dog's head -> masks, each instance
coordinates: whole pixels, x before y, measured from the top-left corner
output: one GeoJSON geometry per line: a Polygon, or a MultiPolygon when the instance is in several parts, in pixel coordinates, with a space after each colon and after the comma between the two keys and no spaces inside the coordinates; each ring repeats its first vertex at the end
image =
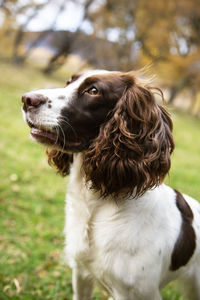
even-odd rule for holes
{"type": "Polygon", "coordinates": [[[110,72],[101,70],[102,71],[89,71],[79,75],[72,76],[65,88],[37,90],[24,94],[22,98],[24,118],[31,128],[31,136],[37,141],[48,146],[49,162],[55,165],[60,173],[66,175],[69,170],[69,165],[72,160],[72,154],[76,152],[83,152],[83,169],[86,176],[86,180],[91,182],[91,186],[105,196],[112,194],[130,194],[134,192],[136,196],[142,194],[148,189],[160,184],[170,169],[170,155],[175,147],[172,135],[172,121],[164,108],[156,103],[153,93],[153,89],[162,94],[160,90],[141,83],[133,73],[110,72]]]}

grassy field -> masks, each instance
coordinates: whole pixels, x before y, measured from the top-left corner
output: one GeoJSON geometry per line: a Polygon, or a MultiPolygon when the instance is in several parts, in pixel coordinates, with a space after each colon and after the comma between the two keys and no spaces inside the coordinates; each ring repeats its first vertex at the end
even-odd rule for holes
{"type": "MultiPolygon", "coordinates": [[[[71,270],[62,262],[62,252],[64,241],[63,233],[64,219],[64,201],[67,179],[59,177],[47,164],[43,148],[29,140],[29,130],[22,120],[20,97],[22,93],[30,89],[45,87],[63,86],[62,78],[47,78],[35,69],[24,67],[17,68],[4,63],[0,63],[1,76],[0,81],[0,152],[1,156],[0,165],[0,285],[0,300],[9,299],[15,300],[20,299],[27,300],[38,299],[67,300],[72,299],[71,276],[71,270]]],[[[172,159],[172,168],[169,176],[166,180],[170,185],[200,200],[200,121],[184,114],[172,113],[177,147],[172,159]]],[[[174,283],[164,289],[162,293],[164,300],[187,300],[180,296],[174,283]]],[[[107,299],[105,294],[96,290],[94,299],[99,300],[107,299]]]]}

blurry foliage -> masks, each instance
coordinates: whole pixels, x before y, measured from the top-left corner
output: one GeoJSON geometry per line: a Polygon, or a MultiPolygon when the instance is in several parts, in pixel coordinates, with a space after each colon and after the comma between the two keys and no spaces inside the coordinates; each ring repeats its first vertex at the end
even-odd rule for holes
{"type": "Polygon", "coordinates": [[[0,0],[0,7],[4,16],[3,23],[0,29],[1,47],[5,50],[7,55],[12,55],[15,63],[23,62],[30,54],[32,50],[46,38],[55,50],[45,69],[46,73],[51,73],[64,64],[68,56],[72,53],[78,54],[91,65],[97,68],[115,69],[128,71],[152,63],[161,81],[162,85],[169,90],[169,102],[173,103],[176,96],[185,89],[190,89],[192,98],[190,109],[193,113],[198,113],[200,105],[199,101],[200,93],[199,89],[200,81],[200,11],[199,0],[161,0],[157,1],[135,0],[107,0],[103,1],[95,0],[76,0],[72,2],[82,7],[83,15],[75,32],[61,31],[55,32],[55,26],[60,14],[66,11],[71,0],[52,0],[48,1],[42,0],[23,1],[17,0],[0,0]],[[27,28],[32,19],[36,17],[41,9],[56,2],[57,8],[47,31],[31,35],[26,33],[27,28]],[[86,22],[89,26],[92,33],[87,34],[83,29],[86,22]],[[23,15],[23,22],[19,23],[19,17],[23,15]],[[27,48],[27,39],[30,44],[27,48]]]}
{"type": "Polygon", "coordinates": [[[189,1],[185,0],[179,1],[170,0],[166,1],[162,0],[158,1],[154,0],[150,1],[143,0],[127,1],[129,0],[121,1],[107,0],[96,12],[91,15],[91,19],[94,25],[96,35],[103,32],[104,38],[108,38],[109,31],[118,29],[118,39],[119,47],[115,50],[119,52],[121,47],[123,48],[118,57],[122,59],[124,54],[125,58],[122,62],[121,68],[126,70],[132,68],[133,64],[133,53],[139,50],[139,60],[140,64],[144,64],[153,63],[163,81],[163,85],[170,88],[170,95],[169,100],[172,102],[176,95],[186,87],[191,89],[195,98],[199,90],[200,78],[200,8],[199,0],[193,0],[189,1]]]}

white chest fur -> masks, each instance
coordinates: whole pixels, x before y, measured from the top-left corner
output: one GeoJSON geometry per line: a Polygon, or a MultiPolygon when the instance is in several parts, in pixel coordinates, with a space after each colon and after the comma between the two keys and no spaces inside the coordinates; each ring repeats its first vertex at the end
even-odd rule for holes
{"type": "Polygon", "coordinates": [[[91,248],[90,243],[91,220],[92,220],[95,208],[96,201],[90,192],[86,187],[84,177],[80,168],[81,164],[81,155],[75,155],[74,162],[71,169],[70,176],[67,189],[66,208],[66,224],[65,228],[66,242],[66,250],[70,266],[73,267],[76,261],[82,261],[87,260],[90,255],[91,248]]]}
{"type": "MultiPolygon", "coordinates": [[[[101,199],[98,194],[87,188],[81,168],[82,162],[82,155],[77,153],[72,166],[67,191],[66,216],[65,237],[66,235],[66,251],[69,265],[73,268],[80,266],[86,273],[90,274],[107,290],[113,295],[115,290],[119,293],[128,291],[127,299],[134,295],[140,299],[138,295],[142,295],[142,299],[149,299],[148,296],[149,291],[155,291],[157,287],[163,286],[178,275],[180,269],[176,272],[171,272],[169,268],[171,261],[171,255],[180,230],[182,221],[180,211],[177,209],[175,193],[171,188],[163,185],[147,192],[141,197],[137,199],[128,199],[121,201],[117,198],[117,202],[111,198],[101,199]]],[[[198,205],[187,197],[191,207],[198,205]]]]}

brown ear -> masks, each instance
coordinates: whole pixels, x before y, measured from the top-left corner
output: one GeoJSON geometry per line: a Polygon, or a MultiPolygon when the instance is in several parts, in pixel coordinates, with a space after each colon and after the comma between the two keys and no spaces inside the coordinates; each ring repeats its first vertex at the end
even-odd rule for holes
{"type": "Polygon", "coordinates": [[[73,155],[71,154],[65,153],[58,150],[52,149],[47,149],[46,152],[48,156],[48,161],[49,165],[54,166],[55,166],[58,172],[59,173],[64,176],[69,175],[70,165],[73,161],[73,155]]]}
{"type": "Polygon", "coordinates": [[[127,87],[111,113],[111,117],[106,123],[101,126],[99,135],[92,143],[89,148],[85,153],[83,165],[87,181],[92,181],[92,188],[100,192],[101,196],[116,195],[128,195],[132,194],[136,196],[142,195],[147,190],[160,184],[170,169],[170,155],[174,148],[174,143],[172,133],[172,122],[168,114],[165,109],[156,103],[150,88],[133,83],[131,87],[127,87]]]}

